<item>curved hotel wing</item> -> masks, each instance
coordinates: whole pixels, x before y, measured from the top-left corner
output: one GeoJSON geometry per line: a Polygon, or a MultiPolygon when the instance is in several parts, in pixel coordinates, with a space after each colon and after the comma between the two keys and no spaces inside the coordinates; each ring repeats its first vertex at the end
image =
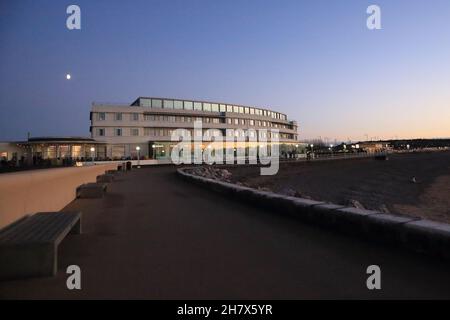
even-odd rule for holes
{"type": "Polygon", "coordinates": [[[287,148],[294,147],[298,143],[297,122],[288,120],[285,114],[261,108],[230,104],[213,102],[159,98],[140,97],[130,105],[93,103],[91,114],[91,135],[95,140],[105,144],[97,146],[96,157],[108,159],[137,158],[136,146],[140,146],[140,158],[166,158],[170,156],[171,149],[177,142],[171,141],[172,132],[178,128],[193,130],[195,121],[201,121],[203,130],[212,129],[218,129],[225,138],[227,129],[253,129],[257,132],[263,130],[277,129],[279,143],[287,148]]]}

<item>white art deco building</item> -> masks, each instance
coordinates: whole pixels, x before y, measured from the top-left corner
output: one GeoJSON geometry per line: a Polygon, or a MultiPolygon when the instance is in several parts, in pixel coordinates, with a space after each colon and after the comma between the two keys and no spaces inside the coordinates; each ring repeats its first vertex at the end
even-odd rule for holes
{"type": "MultiPolygon", "coordinates": [[[[91,123],[91,137],[96,141],[105,143],[96,147],[96,159],[135,159],[137,155],[136,147],[139,147],[141,158],[160,159],[169,157],[172,149],[177,142],[170,141],[173,130],[180,128],[193,130],[195,121],[201,121],[203,130],[218,129],[225,138],[227,129],[238,129],[259,131],[275,129],[279,132],[277,138],[281,146],[281,152],[292,152],[294,148],[298,147],[298,131],[297,123],[288,119],[285,114],[267,109],[226,103],[166,98],[140,97],[129,105],[93,103],[90,117],[91,123]]],[[[269,141],[273,137],[267,137],[269,141]]]]}

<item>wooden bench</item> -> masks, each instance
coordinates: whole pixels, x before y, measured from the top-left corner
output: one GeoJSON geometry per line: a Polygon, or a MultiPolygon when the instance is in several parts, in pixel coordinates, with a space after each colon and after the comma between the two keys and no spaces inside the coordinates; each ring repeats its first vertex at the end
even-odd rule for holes
{"type": "Polygon", "coordinates": [[[76,234],[81,234],[81,212],[41,212],[22,219],[0,230],[0,279],[9,279],[39,276],[54,276],[57,272],[57,256],[58,246],[67,234],[71,233],[76,234]]]}

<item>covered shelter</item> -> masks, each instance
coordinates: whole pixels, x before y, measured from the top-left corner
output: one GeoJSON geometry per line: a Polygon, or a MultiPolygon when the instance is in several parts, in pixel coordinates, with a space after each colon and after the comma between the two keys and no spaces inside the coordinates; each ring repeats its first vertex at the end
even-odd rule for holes
{"type": "Polygon", "coordinates": [[[39,165],[45,162],[51,162],[52,165],[62,165],[74,162],[74,161],[99,160],[104,160],[106,157],[106,143],[85,137],[34,137],[25,142],[17,142],[16,144],[22,148],[24,152],[23,155],[28,164],[39,165]]]}

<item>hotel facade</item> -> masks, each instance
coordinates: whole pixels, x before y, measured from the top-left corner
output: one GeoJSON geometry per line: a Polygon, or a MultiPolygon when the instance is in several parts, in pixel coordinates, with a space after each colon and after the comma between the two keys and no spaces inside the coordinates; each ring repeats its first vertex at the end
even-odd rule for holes
{"type": "MultiPolygon", "coordinates": [[[[167,98],[140,97],[130,104],[92,103],[90,114],[90,137],[31,137],[24,141],[0,143],[0,161],[21,164],[38,164],[51,160],[58,165],[66,160],[89,161],[94,160],[114,160],[137,159],[139,154],[139,159],[169,159],[173,147],[179,142],[170,140],[175,129],[188,129],[193,137],[194,123],[201,123],[202,129],[205,134],[208,129],[217,129],[225,139],[229,129],[240,131],[254,131],[258,137],[260,133],[267,131],[267,138],[269,145],[272,139],[278,141],[280,149],[280,155],[290,157],[299,152],[305,146],[298,141],[298,127],[296,122],[288,119],[286,114],[262,108],[225,103],[167,98]],[[277,130],[276,137],[271,137],[271,129],[277,130]]],[[[248,136],[243,136],[244,142],[244,147],[249,145],[248,136]]],[[[235,142],[233,148],[242,147],[242,142],[235,142]]]]}
{"type": "MultiPolygon", "coordinates": [[[[282,153],[291,154],[295,148],[299,148],[297,123],[288,119],[285,114],[267,109],[240,105],[206,101],[184,100],[167,98],[139,97],[130,105],[124,105],[93,103],[90,116],[91,124],[91,137],[96,141],[105,143],[97,147],[96,158],[102,158],[114,160],[127,158],[136,159],[139,147],[139,157],[147,159],[165,159],[170,157],[171,151],[177,142],[171,140],[172,132],[177,129],[188,129],[193,137],[194,122],[201,122],[203,134],[209,129],[217,129],[224,138],[227,134],[227,129],[233,129],[235,133],[241,130],[246,131],[253,129],[258,135],[260,131],[269,131],[267,139],[277,138],[279,142],[282,153]],[[270,129],[279,130],[276,137],[270,137],[270,129]]],[[[234,147],[239,147],[237,142],[234,147]]]]}

